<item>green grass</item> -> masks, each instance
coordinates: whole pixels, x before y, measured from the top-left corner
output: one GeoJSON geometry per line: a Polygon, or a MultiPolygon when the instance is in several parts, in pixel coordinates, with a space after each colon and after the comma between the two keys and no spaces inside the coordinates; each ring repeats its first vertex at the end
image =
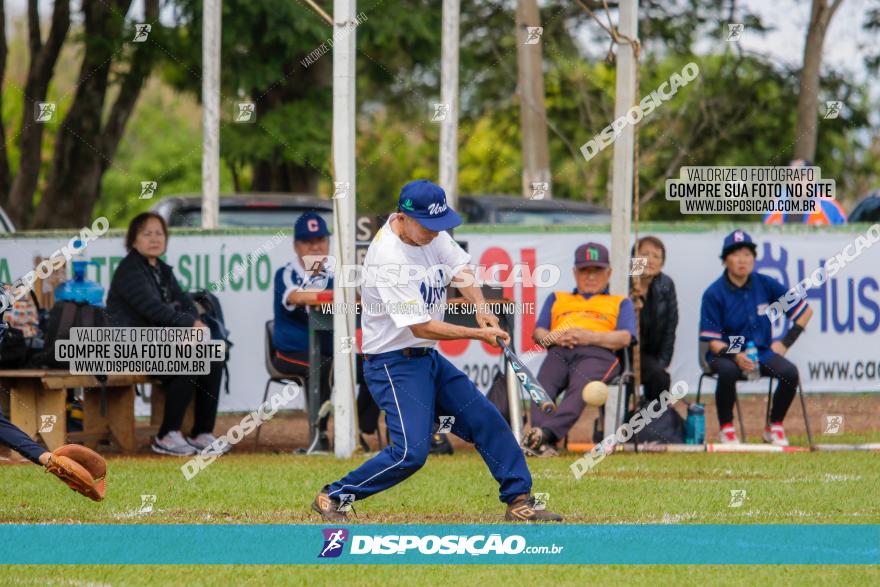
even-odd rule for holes
{"type": "MultiPolygon", "coordinates": [[[[697,523],[880,523],[880,460],[874,452],[823,453],[774,454],[620,454],[607,458],[578,482],[568,467],[578,455],[566,454],[556,459],[529,460],[536,491],[549,493],[552,508],[563,513],[571,523],[655,523],[673,521],[697,523]],[[748,499],[741,508],[729,508],[730,490],[745,489],[748,499]]],[[[318,522],[307,507],[319,488],[355,467],[361,460],[338,460],[330,456],[297,457],[289,455],[233,454],[218,460],[188,482],[179,471],[181,461],[165,458],[110,458],[107,497],[101,504],[77,498],[67,488],[32,465],[2,467],[6,490],[0,496],[0,521],[39,523],[299,523],[318,522]],[[153,514],[136,515],[143,494],[157,496],[153,514]]],[[[368,523],[500,523],[504,508],[497,498],[497,486],[477,454],[470,450],[451,457],[432,457],[424,469],[402,484],[358,504],[354,521],[368,523]]]]}
{"type": "MultiPolygon", "coordinates": [[[[625,454],[609,457],[578,482],[568,468],[577,455],[568,453],[557,459],[529,460],[535,491],[550,493],[550,506],[573,523],[699,523],[748,524],[752,523],[853,524],[880,523],[880,460],[874,452],[826,453],[774,454],[625,454]],[[729,508],[730,490],[745,489],[748,495],[743,507],[729,508]]],[[[108,497],[98,504],[79,497],[32,465],[2,466],[5,490],[0,497],[0,523],[318,523],[307,507],[320,487],[356,466],[362,459],[338,460],[332,457],[298,457],[289,455],[235,454],[220,459],[189,482],[179,472],[180,461],[164,458],[109,458],[108,497]],[[157,495],[153,513],[137,514],[143,494],[157,495]]],[[[837,584],[868,585],[880,582],[878,567],[749,566],[745,567],[673,566],[466,566],[274,567],[276,566],[166,566],[0,567],[0,585],[161,585],[183,582],[190,584],[379,585],[508,584],[512,582],[572,585],[627,583],[717,585],[837,584]]],[[[405,483],[358,504],[354,523],[502,523],[503,506],[497,499],[497,487],[476,452],[461,452],[452,457],[432,457],[425,468],[405,483]]],[[[877,441],[874,437],[836,437],[837,442],[877,441]]]]}
{"type": "Polygon", "coordinates": [[[819,587],[845,584],[849,587],[876,585],[880,577],[877,567],[833,566],[776,566],[758,565],[745,568],[728,566],[623,566],[617,565],[595,566],[509,565],[499,566],[355,565],[331,567],[323,566],[228,565],[205,567],[156,566],[85,566],[72,565],[56,568],[42,566],[0,567],[0,584],[12,586],[69,586],[94,587],[106,585],[179,585],[215,587],[219,585],[270,585],[356,587],[387,587],[401,585],[409,587],[475,585],[482,587],[501,585],[521,587],[544,586],[550,587],[606,585],[687,586],[721,586],[740,587],[744,585],[778,586],[783,585],[819,587]]]}

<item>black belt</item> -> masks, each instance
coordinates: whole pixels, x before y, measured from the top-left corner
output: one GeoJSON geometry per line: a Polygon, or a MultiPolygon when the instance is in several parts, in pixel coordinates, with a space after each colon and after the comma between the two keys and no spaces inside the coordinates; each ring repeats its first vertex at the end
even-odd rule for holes
{"type": "Polygon", "coordinates": [[[395,356],[414,357],[422,357],[430,354],[436,350],[432,347],[412,347],[378,354],[365,354],[363,355],[366,360],[372,360],[382,358],[395,356]]]}

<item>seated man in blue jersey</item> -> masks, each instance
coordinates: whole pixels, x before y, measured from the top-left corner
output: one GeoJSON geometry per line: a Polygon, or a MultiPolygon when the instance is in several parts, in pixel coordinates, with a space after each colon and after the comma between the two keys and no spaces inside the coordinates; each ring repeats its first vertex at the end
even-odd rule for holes
{"type": "MultiPolygon", "coordinates": [[[[333,286],[332,268],[326,267],[322,261],[329,255],[329,239],[330,233],[324,220],[315,212],[306,212],[297,219],[294,228],[294,259],[276,272],[274,283],[274,327],[273,338],[276,354],[271,359],[275,367],[283,373],[307,377],[309,370],[308,325],[308,304],[319,301],[319,293],[332,292],[333,286]]],[[[378,429],[379,409],[364,385],[362,360],[359,354],[356,361],[357,381],[361,391],[357,399],[360,433],[359,442],[366,453],[371,449],[361,434],[374,434],[378,429]]],[[[322,405],[330,399],[333,362],[333,342],[331,332],[319,332],[319,341],[321,352],[320,379],[320,401],[322,405]]],[[[322,418],[319,424],[319,440],[317,450],[324,451],[329,450],[329,439],[327,435],[327,418],[322,418]]]]}
{"type": "MultiPolygon", "coordinates": [[[[319,294],[333,289],[332,272],[318,260],[329,256],[329,231],[323,218],[313,212],[306,212],[295,221],[293,246],[295,254],[292,260],[276,272],[274,282],[274,324],[273,341],[276,351],[271,359],[274,366],[282,373],[307,377],[309,369],[308,326],[308,304],[317,302],[319,294]]],[[[321,349],[320,384],[320,404],[330,400],[331,390],[330,379],[332,370],[333,348],[332,333],[321,331],[319,341],[321,349]]],[[[318,450],[329,451],[329,440],[327,436],[327,417],[320,421],[318,450]]]]}
{"type": "Polygon", "coordinates": [[[799,374],[796,366],[784,356],[810,320],[812,312],[804,299],[786,311],[786,317],[794,323],[781,341],[773,341],[771,323],[766,309],[786,294],[786,287],[776,280],[755,271],[756,247],[749,235],[741,230],[735,230],[724,239],[721,256],[726,271],[703,292],[700,325],[700,340],[709,343],[706,359],[713,371],[717,374],[716,401],[722,443],[739,443],[733,423],[733,412],[737,381],[757,368],[761,375],[777,377],[779,381],[773,400],[769,422],[763,434],[764,441],[779,446],[788,446],[782,422],[797,390],[799,374]],[[759,366],[755,365],[745,354],[749,342],[757,348],[759,366]]]}

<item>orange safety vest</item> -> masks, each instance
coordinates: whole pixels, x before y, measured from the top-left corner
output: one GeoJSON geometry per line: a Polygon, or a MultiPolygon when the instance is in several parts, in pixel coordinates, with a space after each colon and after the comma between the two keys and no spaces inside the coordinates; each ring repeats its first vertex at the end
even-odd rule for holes
{"type": "MultiPolygon", "coordinates": [[[[825,202],[834,209],[845,224],[847,216],[841,205],[836,200],[823,200],[816,208],[816,210],[808,214],[803,223],[809,225],[823,225],[838,224],[842,222],[833,222],[824,206],[825,202]]],[[[785,223],[785,214],[780,211],[775,211],[765,216],[764,220],[764,224],[773,225],[781,225],[785,223]]]]}
{"type": "Polygon", "coordinates": [[[610,332],[616,330],[621,301],[626,296],[601,294],[597,294],[585,299],[581,293],[555,292],[556,298],[551,310],[551,332],[558,330],[564,330],[575,327],[597,332],[610,332]]]}

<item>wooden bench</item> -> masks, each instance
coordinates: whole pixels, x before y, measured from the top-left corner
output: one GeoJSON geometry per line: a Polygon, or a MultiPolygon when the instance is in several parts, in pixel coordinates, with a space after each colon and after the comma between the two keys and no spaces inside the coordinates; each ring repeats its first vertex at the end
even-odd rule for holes
{"type": "Polygon", "coordinates": [[[37,440],[42,440],[50,451],[68,442],[81,442],[93,448],[102,440],[109,441],[124,451],[136,451],[134,405],[136,384],[150,381],[149,377],[141,375],[109,375],[106,384],[106,413],[101,413],[101,384],[93,375],[73,375],[63,370],[30,369],[0,370],[0,387],[9,392],[8,403],[4,410],[12,423],[37,440]],[[83,431],[68,433],[66,427],[67,414],[66,409],[67,389],[82,387],[86,389],[83,399],[83,431]]]}
{"type": "MultiPolygon", "coordinates": [[[[101,413],[101,384],[91,375],[73,375],[64,370],[21,369],[17,370],[0,370],[0,390],[9,392],[0,394],[3,412],[11,422],[37,441],[42,441],[50,451],[68,442],[78,442],[95,449],[101,441],[109,442],[124,452],[133,452],[139,449],[135,431],[153,436],[158,432],[164,412],[165,390],[155,377],[143,375],[108,375],[106,413],[101,413]],[[66,390],[81,387],[86,389],[83,399],[83,432],[67,432],[66,390]],[[136,384],[151,383],[150,403],[151,407],[150,425],[137,430],[134,412],[136,384]],[[43,425],[43,416],[55,416],[51,425],[43,425]]],[[[194,400],[188,407],[182,427],[183,434],[188,434],[194,422],[194,400]]]]}

